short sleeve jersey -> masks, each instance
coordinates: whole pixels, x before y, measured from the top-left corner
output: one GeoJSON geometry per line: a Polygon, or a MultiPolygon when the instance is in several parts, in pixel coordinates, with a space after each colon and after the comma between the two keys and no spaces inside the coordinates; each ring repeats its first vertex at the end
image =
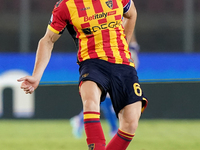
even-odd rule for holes
{"type": "Polygon", "coordinates": [[[134,64],[131,58],[126,39],[124,32],[124,29],[122,25],[122,21],[123,13],[126,13],[129,9],[131,4],[131,0],[59,0],[56,4],[53,10],[51,19],[48,28],[52,31],[58,34],[62,34],[66,27],[72,38],[73,38],[78,49],[78,63],[88,59],[101,59],[113,63],[120,64],[124,64],[134,66],[134,64]]]}

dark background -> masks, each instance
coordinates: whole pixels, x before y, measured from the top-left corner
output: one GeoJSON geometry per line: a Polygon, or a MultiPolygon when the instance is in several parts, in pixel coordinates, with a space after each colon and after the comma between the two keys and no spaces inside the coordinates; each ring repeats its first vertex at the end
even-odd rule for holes
{"type": "MultiPolygon", "coordinates": [[[[185,17],[186,6],[185,0],[134,0],[138,13],[138,17],[136,27],[136,34],[138,42],[141,48],[141,52],[184,52],[184,48],[185,46],[184,42],[185,30],[185,17]]],[[[20,2],[23,0],[6,1],[0,0],[0,43],[0,52],[20,52],[20,46],[19,41],[21,32],[27,32],[22,29],[20,31],[21,21],[20,14],[21,16],[20,9],[21,7],[20,2]]],[[[27,24],[30,30],[29,41],[30,42],[28,51],[35,52],[37,47],[38,40],[43,36],[46,30],[47,25],[50,19],[53,7],[57,0],[26,0],[30,2],[29,11],[29,21],[27,24]]],[[[200,21],[199,17],[200,13],[200,0],[188,0],[193,2],[193,20],[188,19],[189,26],[192,26],[193,45],[192,52],[200,52],[200,44],[199,40],[200,34],[200,21]]],[[[74,43],[66,30],[63,35],[56,44],[54,51],[59,52],[75,52],[76,50],[74,46],[74,43]]]]}
{"type": "MultiPolygon", "coordinates": [[[[143,119],[194,119],[200,118],[200,110],[199,108],[200,104],[199,95],[200,83],[142,83],[141,86],[145,95],[148,99],[149,103],[146,109],[142,115],[143,119]]],[[[78,85],[56,85],[54,86],[40,86],[35,92],[35,114],[33,119],[68,119],[79,113],[82,109],[82,105],[80,97],[78,93],[78,85]]],[[[12,89],[4,89],[4,115],[0,118],[5,119],[14,118],[12,114],[12,89]]]]}

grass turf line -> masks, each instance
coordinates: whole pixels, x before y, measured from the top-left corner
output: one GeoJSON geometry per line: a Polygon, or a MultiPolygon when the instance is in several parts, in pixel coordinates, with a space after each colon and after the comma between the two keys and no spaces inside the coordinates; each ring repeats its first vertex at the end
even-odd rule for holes
{"type": "MultiPolygon", "coordinates": [[[[68,120],[0,120],[0,149],[3,150],[67,150],[88,150],[85,140],[85,135],[83,132],[83,137],[80,139],[75,139],[72,134],[72,129],[68,120]]],[[[200,129],[199,131],[200,124],[200,120],[149,120],[141,119],[139,125],[136,135],[127,150],[199,150],[200,146],[200,129]]],[[[106,121],[102,120],[102,125],[106,136],[107,142],[110,140],[109,133],[109,127],[106,121]]]]}

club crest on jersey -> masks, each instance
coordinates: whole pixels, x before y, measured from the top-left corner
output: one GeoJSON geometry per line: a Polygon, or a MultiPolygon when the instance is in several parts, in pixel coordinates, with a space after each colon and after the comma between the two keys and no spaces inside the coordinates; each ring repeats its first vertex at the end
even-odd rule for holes
{"type": "Polygon", "coordinates": [[[111,0],[109,0],[105,2],[107,6],[111,9],[113,8],[113,1],[111,0]]]}

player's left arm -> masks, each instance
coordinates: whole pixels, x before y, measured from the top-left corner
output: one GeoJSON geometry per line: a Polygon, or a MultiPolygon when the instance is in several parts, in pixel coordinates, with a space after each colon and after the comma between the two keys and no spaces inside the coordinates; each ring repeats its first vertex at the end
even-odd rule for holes
{"type": "Polygon", "coordinates": [[[137,12],[133,1],[131,1],[130,7],[128,11],[124,13],[123,18],[124,16],[123,21],[123,25],[125,30],[125,34],[127,39],[128,45],[130,41],[133,34],[134,29],[135,27],[137,16],[137,12]]]}

